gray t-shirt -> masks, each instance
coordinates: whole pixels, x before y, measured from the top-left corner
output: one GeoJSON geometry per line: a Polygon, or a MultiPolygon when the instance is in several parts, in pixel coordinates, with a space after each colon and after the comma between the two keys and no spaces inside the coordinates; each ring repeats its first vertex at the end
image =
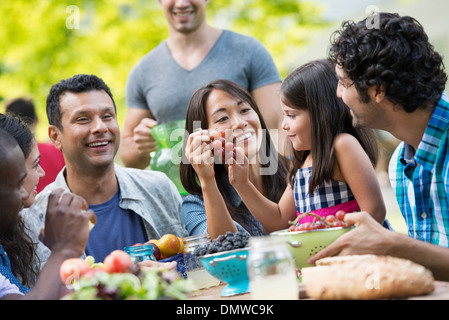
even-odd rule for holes
{"type": "Polygon", "coordinates": [[[155,118],[160,124],[172,121],[185,119],[187,106],[191,96],[197,88],[205,85],[211,81],[219,79],[224,79],[236,82],[245,88],[250,92],[262,86],[281,81],[280,75],[270,54],[260,41],[252,37],[243,35],[228,30],[224,30],[210,51],[200,64],[190,71],[183,68],[174,60],[165,41],[161,42],[158,46],[144,56],[132,69],[127,80],[126,89],[126,103],[128,107],[133,108],[149,109],[155,118]]]}

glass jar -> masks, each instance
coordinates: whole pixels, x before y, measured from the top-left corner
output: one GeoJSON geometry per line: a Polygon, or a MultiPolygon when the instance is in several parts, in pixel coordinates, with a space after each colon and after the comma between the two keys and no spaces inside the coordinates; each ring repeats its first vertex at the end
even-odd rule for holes
{"type": "Polygon", "coordinates": [[[220,281],[208,273],[204,268],[200,261],[198,256],[195,255],[195,251],[199,246],[210,244],[211,242],[210,236],[206,233],[204,234],[196,235],[183,238],[184,248],[183,254],[184,262],[186,269],[187,278],[191,279],[194,285],[197,290],[214,286],[218,285],[220,281]]]}
{"type": "Polygon", "coordinates": [[[278,236],[275,237],[269,236],[263,237],[252,237],[249,242],[249,253],[247,263],[249,279],[249,285],[252,299],[259,300],[295,300],[299,298],[299,290],[295,262],[287,246],[285,238],[278,236]]]}
{"type": "Polygon", "coordinates": [[[153,247],[150,245],[136,245],[134,246],[126,247],[125,246],[124,251],[130,255],[133,262],[134,263],[136,263],[148,260],[157,261],[153,254],[153,247]]]}

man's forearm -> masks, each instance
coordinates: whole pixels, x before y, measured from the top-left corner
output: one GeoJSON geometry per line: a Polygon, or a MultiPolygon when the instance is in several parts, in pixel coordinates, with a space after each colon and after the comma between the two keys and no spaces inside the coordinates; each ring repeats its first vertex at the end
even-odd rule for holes
{"type": "Polygon", "coordinates": [[[140,152],[136,147],[132,139],[124,139],[121,144],[120,149],[120,156],[123,163],[126,167],[138,168],[139,169],[144,169],[150,164],[151,158],[149,154],[140,152]]]}
{"type": "Polygon", "coordinates": [[[449,281],[449,248],[442,247],[422,241],[414,239],[398,233],[394,233],[392,244],[388,251],[388,254],[394,256],[407,259],[424,266],[432,271],[435,279],[440,280],[449,281]]]}

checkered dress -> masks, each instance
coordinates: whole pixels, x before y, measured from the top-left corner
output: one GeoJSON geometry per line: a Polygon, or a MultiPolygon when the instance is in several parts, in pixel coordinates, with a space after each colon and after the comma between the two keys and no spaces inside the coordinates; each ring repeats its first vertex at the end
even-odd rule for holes
{"type": "MultiPolygon", "coordinates": [[[[333,214],[340,209],[348,212],[359,211],[360,209],[357,204],[354,196],[347,183],[334,180],[326,181],[316,188],[313,194],[309,194],[309,185],[312,172],[312,167],[299,169],[297,172],[294,187],[294,194],[297,213],[314,212],[322,216],[333,214]],[[324,211],[325,209],[326,214],[319,214],[324,211]],[[350,210],[344,210],[350,207],[350,210]]],[[[305,221],[301,221],[302,224],[305,221]]]]}

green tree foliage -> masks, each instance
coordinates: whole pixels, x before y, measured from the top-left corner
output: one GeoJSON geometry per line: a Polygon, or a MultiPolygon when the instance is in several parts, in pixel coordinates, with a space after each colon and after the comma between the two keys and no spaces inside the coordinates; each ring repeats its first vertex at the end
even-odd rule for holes
{"type": "MultiPolygon", "coordinates": [[[[0,1],[0,99],[2,103],[0,111],[4,111],[4,103],[9,99],[21,96],[31,97],[35,103],[40,121],[38,127],[37,138],[44,141],[47,137],[47,124],[45,105],[46,96],[52,84],[78,73],[98,74],[110,86],[117,104],[119,122],[122,123],[126,110],[124,102],[124,89],[127,76],[131,68],[140,58],[168,36],[167,25],[157,0],[15,0],[13,1],[0,1]]],[[[311,31],[324,25],[318,8],[310,2],[290,0],[229,0],[225,1],[212,1],[208,7],[208,21],[215,26],[254,36],[263,42],[272,54],[279,69],[284,77],[293,66],[297,50],[306,43],[311,35],[311,31]]]]}

